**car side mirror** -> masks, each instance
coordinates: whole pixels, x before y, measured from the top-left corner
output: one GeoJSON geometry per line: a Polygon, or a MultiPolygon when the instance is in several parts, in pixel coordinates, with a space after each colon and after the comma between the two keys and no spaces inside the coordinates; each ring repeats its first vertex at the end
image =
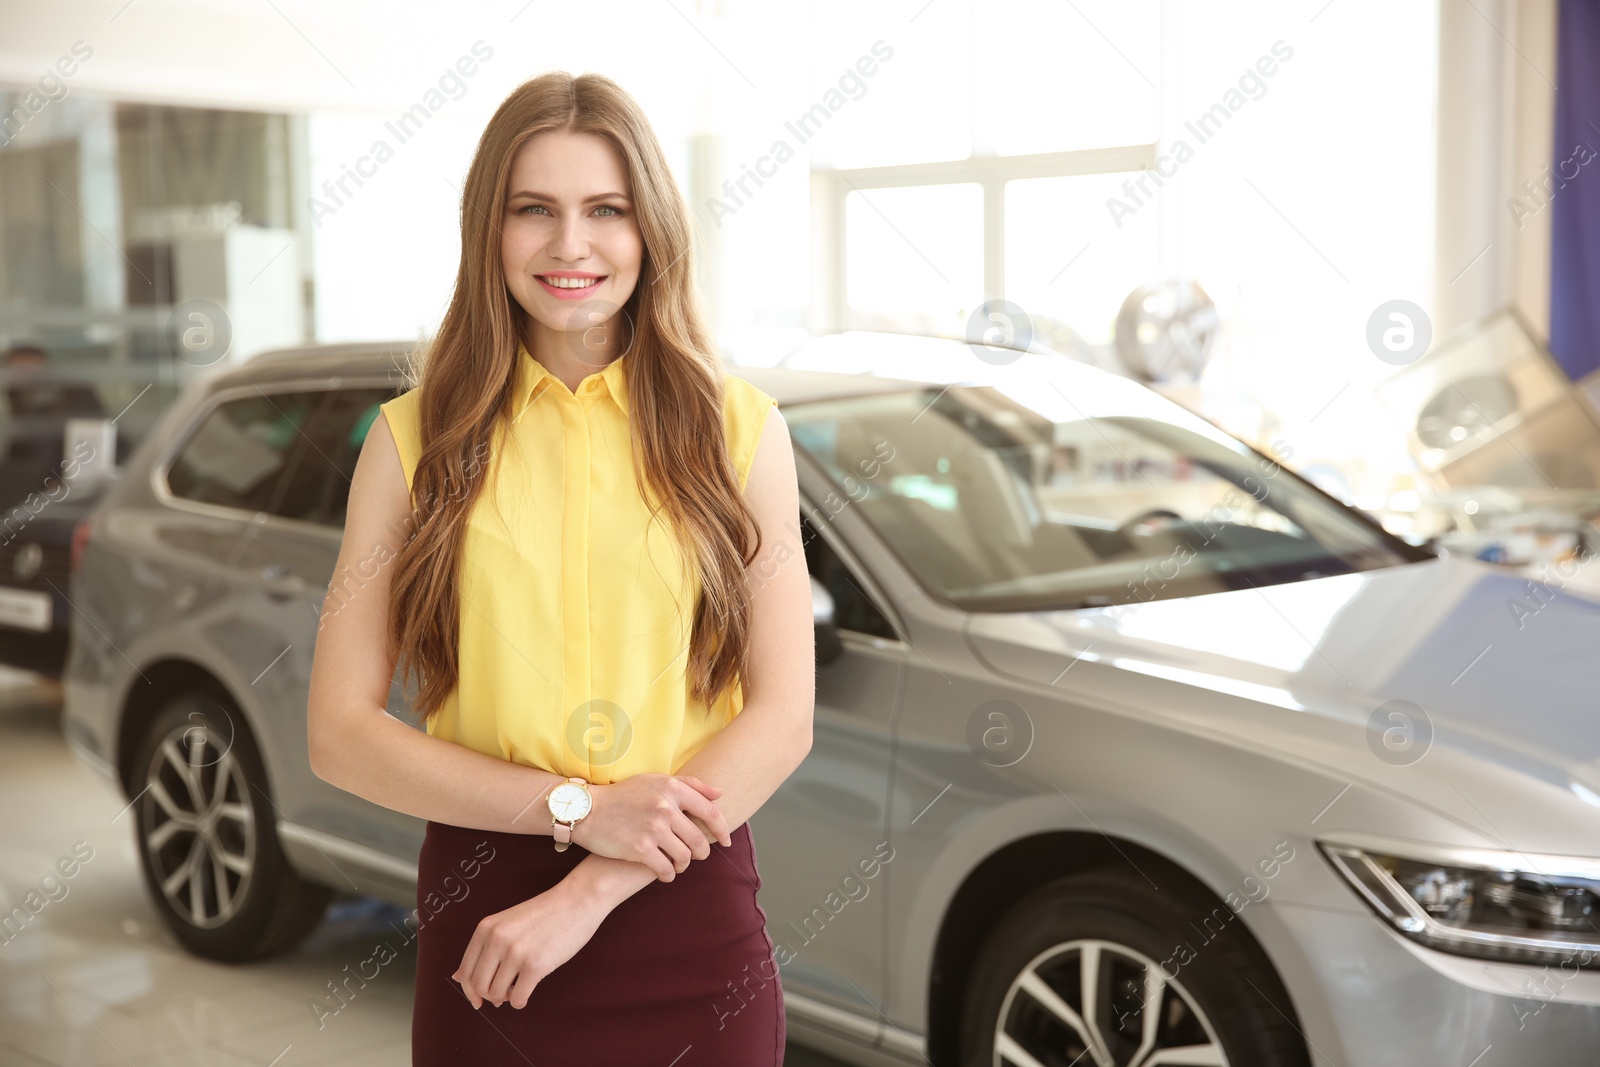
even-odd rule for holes
{"type": "Polygon", "coordinates": [[[831,663],[842,655],[843,647],[835,620],[835,602],[827,587],[814,575],[810,577],[812,597],[815,633],[816,664],[820,667],[831,663]]]}

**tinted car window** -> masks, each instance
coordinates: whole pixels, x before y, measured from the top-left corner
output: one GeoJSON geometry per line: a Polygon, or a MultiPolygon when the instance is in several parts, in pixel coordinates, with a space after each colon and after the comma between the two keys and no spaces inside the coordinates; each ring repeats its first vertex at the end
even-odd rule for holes
{"type": "Polygon", "coordinates": [[[167,484],[173,495],[186,500],[254,512],[263,511],[274,514],[285,489],[291,488],[286,476],[303,442],[302,432],[317,405],[326,398],[326,390],[248,396],[222,403],[205,417],[176,456],[167,473],[167,484]]]}
{"type": "Polygon", "coordinates": [[[826,587],[834,600],[836,625],[841,629],[889,639],[898,639],[898,635],[882,612],[875,606],[857,580],[832,548],[818,533],[811,519],[802,515],[804,549],[810,574],[826,587]]]}
{"type": "Polygon", "coordinates": [[[315,413],[296,460],[290,491],[285,494],[282,508],[289,516],[341,529],[345,519],[351,481],[363,442],[378,413],[379,405],[396,394],[392,388],[345,388],[330,391],[325,401],[315,413]]]}

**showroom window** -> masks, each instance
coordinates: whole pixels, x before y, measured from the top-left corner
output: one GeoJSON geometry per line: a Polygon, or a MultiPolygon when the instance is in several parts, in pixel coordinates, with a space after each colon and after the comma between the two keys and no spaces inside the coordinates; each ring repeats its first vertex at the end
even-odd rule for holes
{"type": "Polygon", "coordinates": [[[1116,314],[1132,290],[1153,280],[1159,265],[1159,237],[1155,209],[1126,218],[1119,230],[1108,220],[1107,199],[1127,196],[1122,185],[1140,181],[1142,173],[1125,172],[1011,180],[1005,183],[1004,279],[1006,299],[1036,315],[1068,323],[1082,340],[1093,345],[1113,342],[1116,314]]]}
{"type": "Polygon", "coordinates": [[[912,325],[935,330],[983,285],[983,186],[971,182],[874,190],[871,196],[855,190],[845,197],[846,275],[853,325],[858,328],[891,329],[912,325]]]}
{"type": "MultiPolygon", "coordinates": [[[[23,341],[43,348],[53,374],[95,391],[104,410],[117,416],[118,440],[134,447],[152,429],[189,379],[209,367],[305,340],[313,289],[308,271],[309,223],[304,206],[304,115],[119,101],[76,90],[47,107],[0,150],[0,348],[23,341]]],[[[0,109],[11,114],[26,94],[0,87],[0,109]]]]}
{"type": "Polygon", "coordinates": [[[985,301],[1003,299],[1024,308],[1042,340],[1062,350],[1110,342],[1116,316],[1129,292],[1160,277],[1161,263],[1150,183],[1138,196],[1133,219],[1118,227],[1107,215],[1107,200],[1155,166],[1160,128],[1159,85],[1160,4],[1153,2],[1038,6],[999,0],[970,21],[930,20],[917,33],[949,36],[946,47],[929,50],[927,39],[897,48],[861,104],[862,119],[826,132],[812,173],[819,284],[814,296],[819,328],[931,333],[959,337],[995,324],[993,316],[973,317],[985,301]],[[947,64],[937,75],[919,67],[932,51],[947,64]],[[1022,15],[1038,32],[1015,33],[1022,15]],[[949,65],[951,54],[971,60],[949,65]]]}

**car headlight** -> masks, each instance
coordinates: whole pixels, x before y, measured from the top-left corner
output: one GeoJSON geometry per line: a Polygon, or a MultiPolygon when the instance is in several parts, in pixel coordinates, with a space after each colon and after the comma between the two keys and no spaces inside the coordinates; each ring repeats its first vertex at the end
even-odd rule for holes
{"type": "Polygon", "coordinates": [[[1441,847],[1353,834],[1334,834],[1315,842],[1329,862],[1380,917],[1412,940],[1446,952],[1511,962],[1600,968],[1600,860],[1474,848],[1441,847]]]}

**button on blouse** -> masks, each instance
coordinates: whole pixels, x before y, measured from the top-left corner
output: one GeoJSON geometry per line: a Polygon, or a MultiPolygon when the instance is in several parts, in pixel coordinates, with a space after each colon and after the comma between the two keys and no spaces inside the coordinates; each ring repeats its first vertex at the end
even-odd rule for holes
{"type": "MultiPolygon", "coordinates": [[[[511,419],[497,422],[484,473],[488,481],[470,510],[458,584],[460,607],[459,680],[428,728],[431,734],[491,755],[604,785],[643,772],[674,773],[743,709],[743,687],[736,683],[709,706],[691,697],[686,663],[700,583],[672,537],[664,510],[653,520],[633,471],[626,381],[629,353],[583,379],[575,393],[519,346],[511,419]]],[[[739,377],[724,373],[724,427],[729,455],[743,490],[773,398],[739,377]]],[[[421,451],[418,386],[382,405],[410,487],[421,451]]]]}

